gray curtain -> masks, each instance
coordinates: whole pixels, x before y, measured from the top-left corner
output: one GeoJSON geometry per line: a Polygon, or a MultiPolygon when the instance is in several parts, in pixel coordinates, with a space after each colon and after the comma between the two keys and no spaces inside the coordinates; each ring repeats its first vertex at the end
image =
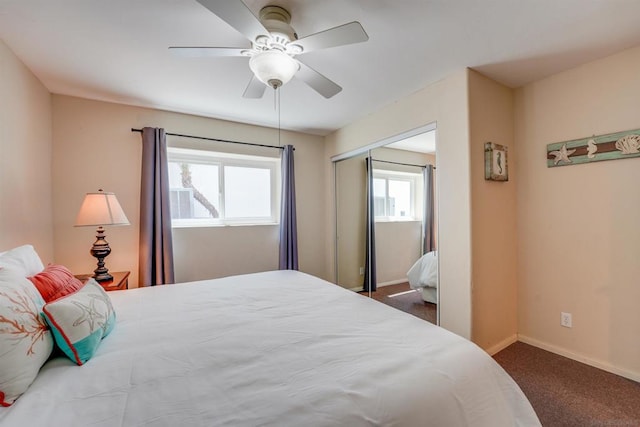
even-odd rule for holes
{"type": "Polygon", "coordinates": [[[142,167],[140,219],[139,270],[139,282],[141,286],[152,286],[156,285],[174,283],[174,273],[169,188],[166,137],[164,129],[145,127],[142,132],[142,167]]]}
{"type": "Polygon", "coordinates": [[[365,266],[363,290],[370,292],[376,291],[377,287],[376,261],[375,246],[375,217],[374,204],[373,181],[373,166],[371,157],[366,157],[366,164],[367,181],[366,190],[366,229],[365,266]]]}
{"type": "Polygon", "coordinates": [[[281,202],[280,223],[279,270],[298,270],[297,228],[296,211],[295,179],[294,168],[294,149],[292,145],[285,145],[282,154],[282,183],[281,202]]]}
{"type": "Polygon", "coordinates": [[[426,165],[423,172],[424,190],[424,208],[423,227],[424,233],[423,250],[423,254],[436,250],[435,240],[434,231],[435,233],[434,216],[434,188],[433,181],[434,167],[431,165],[426,165]]]}

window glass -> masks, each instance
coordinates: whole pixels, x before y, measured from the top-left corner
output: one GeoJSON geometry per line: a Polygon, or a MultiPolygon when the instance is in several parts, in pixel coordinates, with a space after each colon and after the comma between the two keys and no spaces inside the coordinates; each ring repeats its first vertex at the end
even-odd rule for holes
{"type": "Polygon", "coordinates": [[[251,156],[176,148],[169,147],[168,151],[169,157],[169,176],[172,225],[178,226],[277,223],[280,175],[279,158],[251,156]]]}
{"type": "Polygon", "coordinates": [[[215,164],[202,164],[185,162],[177,162],[171,161],[169,165],[169,171],[171,210],[172,218],[220,218],[219,186],[219,166],[215,164]]]}
{"type": "Polygon", "coordinates": [[[411,216],[411,181],[402,181],[390,179],[388,182],[389,192],[389,201],[390,205],[389,212],[389,216],[394,217],[407,217],[411,216]]]}
{"type": "Polygon", "coordinates": [[[225,166],[224,170],[225,184],[225,214],[227,218],[268,217],[271,213],[271,199],[270,194],[271,182],[270,169],[232,166],[225,166]]]}
{"type": "Polygon", "coordinates": [[[381,178],[373,178],[374,200],[374,214],[376,217],[387,216],[386,205],[386,180],[381,178]]]}

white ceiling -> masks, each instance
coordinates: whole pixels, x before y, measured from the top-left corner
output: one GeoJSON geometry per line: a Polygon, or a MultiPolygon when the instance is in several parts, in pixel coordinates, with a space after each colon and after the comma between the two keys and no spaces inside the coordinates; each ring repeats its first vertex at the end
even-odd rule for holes
{"type": "Polygon", "coordinates": [[[393,143],[385,146],[388,148],[431,154],[435,154],[436,150],[436,130],[431,130],[393,143]]]}
{"type": "MultiPolygon", "coordinates": [[[[355,20],[360,21],[370,37],[368,42],[311,52],[300,56],[303,61],[345,88],[328,101],[297,79],[281,88],[281,128],[319,134],[326,134],[377,110],[465,67],[471,67],[511,87],[516,87],[588,61],[640,44],[640,0],[244,0],[255,15],[267,3],[286,7],[292,13],[292,24],[300,37],[355,20]]],[[[246,58],[178,58],[169,54],[167,47],[197,45],[228,47],[249,47],[249,42],[239,33],[194,0],[0,0],[0,37],[35,74],[52,93],[62,94],[188,113],[274,127],[279,123],[271,88],[261,100],[241,98],[251,75],[246,58]]]]}

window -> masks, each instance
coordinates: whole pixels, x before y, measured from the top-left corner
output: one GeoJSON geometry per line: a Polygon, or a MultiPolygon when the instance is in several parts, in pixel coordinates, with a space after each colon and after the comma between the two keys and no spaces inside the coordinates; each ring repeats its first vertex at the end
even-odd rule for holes
{"type": "Polygon", "coordinates": [[[419,214],[421,199],[422,201],[421,190],[422,175],[420,174],[395,171],[381,170],[375,170],[373,179],[374,209],[375,219],[379,221],[406,221],[415,220],[419,214]]]}
{"type": "Polygon", "coordinates": [[[242,155],[168,147],[168,155],[171,213],[173,226],[197,226],[216,225],[277,223],[279,199],[280,165],[280,158],[242,155]]]}

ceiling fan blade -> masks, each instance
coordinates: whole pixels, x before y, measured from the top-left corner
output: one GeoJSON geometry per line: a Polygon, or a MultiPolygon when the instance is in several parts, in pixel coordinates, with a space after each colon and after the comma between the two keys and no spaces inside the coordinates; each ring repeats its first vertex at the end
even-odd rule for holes
{"type": "Polygon", "coordinates": [[[355,21],[307,36],[294,42],[295,44],[300,45],[303,49],[302,53],[306,53],[315,50],[351,44],[367,41],[369,37],[359,22],[355,21]]]}
{"type": "Polygon", "coordinates": [[[340,92],[343,88],[338,85],[302,62],[298,61],[300,68],[295,75],[295,77],[300,79],[320,94],[326,98],[330,98],[340,92]]]}
{"type": "Polygon", "coordinates": [[[243,98],[257,99],[262,98],[266,88],[266,85],[259,80],[254,74],[250,81],[243,94],[243,98]]]}
{"type": "Polygon", "coordinates": [[[269,32],[241,0],[196,0],[201,4],[253,42],[259,35],[268,35],[269,32]]]}
{"type": "Polygon", "coordinates": [[[241,52],[248,49],[240,48],[230,48],[208,47],[168,47],[172,55],[180,57],[220,57],[243,56],[241,52]]]}

